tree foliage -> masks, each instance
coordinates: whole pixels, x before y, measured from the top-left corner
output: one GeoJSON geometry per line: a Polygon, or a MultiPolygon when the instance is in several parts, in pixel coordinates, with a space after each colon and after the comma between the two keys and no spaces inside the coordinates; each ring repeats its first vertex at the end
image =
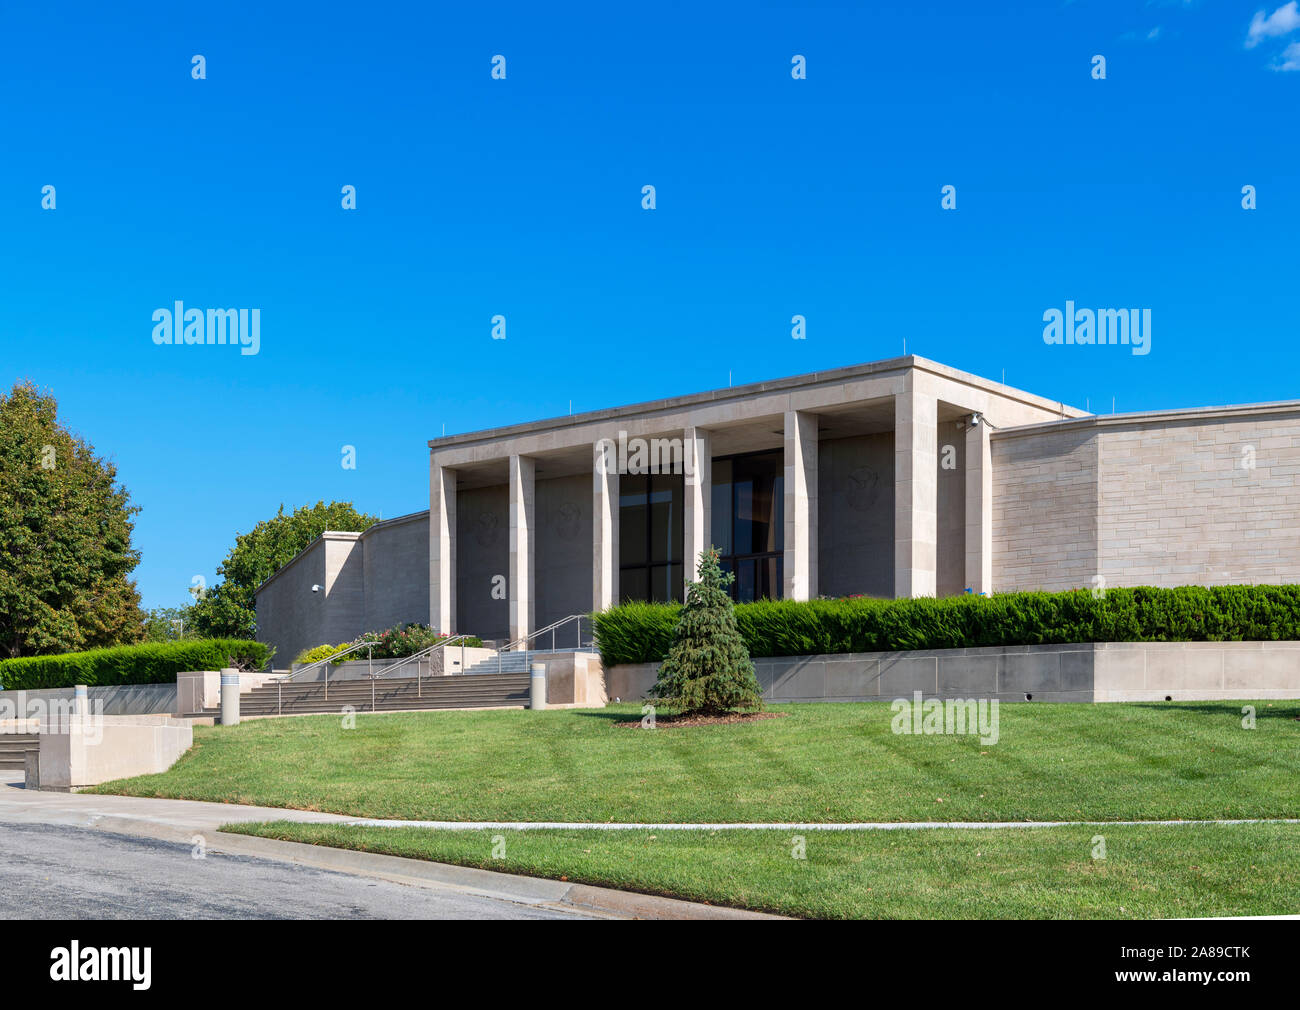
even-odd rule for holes
{"type": "Polygon", "coordinates": [[[301,507],[286,515],[283,503],[274,517],[260,522],[249,533],[237,535],[235,545],[217,570],[222,582],[198,594],[190,613],[194,633],[206,637],[254,638],[256,634],[255,589],[325,531],[361,532],[378,520],[374,517],[358,512],[350,502],[318,502],[314,505],[301,507]]]}
{"type": "Polygon", "coordinates": [[[59,423],[55,397],[28,382],[15,384],[8,396],[0,393],[0,657],[23,657],[133,643],[141,638],[139,595],[129,576],[140,556],[132,547],[133,516],[139,511],[118,481],[115,464],[96,455],[93,447],[59,423]]]}
{"type": "Polygon", "coordinates": [[[143,637],[145,642],[168,642],[196,638],[191,613],[192,607],[166,607],[149,609],[143,616],[143,637]]]}
{"type": "Polygon", "coordinates": [[[650,693],[651,697],[661,699],[684,714],[716,715],[736,710],[756,710],[762,707],[761,692],[748,651],[737,627],[732,601],[726,588],[735,577],[721,573],[718,550],[712,548],[699,554],[698,581],[688,582],[687,599],[675,629],[673,642],[660,668],[657,681],[650,693]]]}

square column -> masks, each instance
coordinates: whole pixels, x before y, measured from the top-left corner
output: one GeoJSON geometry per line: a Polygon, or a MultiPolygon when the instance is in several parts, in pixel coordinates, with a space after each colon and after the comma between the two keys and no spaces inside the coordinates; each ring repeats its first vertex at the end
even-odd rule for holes
{"type": "Polygon", "coordinates": [[[818,589],[818,415],[797,411],[786,411],[784,415],[784,500],[783,599],[806,600],[816,597],[818,589]]]}
{"type": "Polygon", "coordinates": [[[693,426],[685,429],[683,434],[684,504],[684,520],[683,555],[686,583],[696,578],[700,553],[711,546],[711,439],[708,431],[693,426]]]}
{"type": "Polygon", "coordinates": [[[534,613],[535,545],[533,533],[535,522],[535,462],[532,458],[515,454],[509,457],[509,631],[512,642],[535,630],[534,613]]]}
{"type": "Polygon", "coordinates": [[[937,398],[914,390],[909,390],[895,395],[895,597],[935,596],[937,583],[937,398]]]}
{"type": "Polygon", "coordinates": [[[457,479],[455,470],[438,465],[431,457],[430,476],[429,558],[430,562],[430,626],[441,633],[450,634],[455,631],[456,611],[456,495],[457,479]]]}
{"type": "Polygon", "coordinates": [[[619,601],[618,577],[619,573],[619,477],[616,445],[612,439],[597,442],[593,462],[593,584],[593,610],[600,611],[617,605],[619,601]]]}
{"type": "Polygon", "coordinates": [[[966,431],[965,515],[966,519],[965,541],[966,547],[965,569],[967,586],[976,594],[992,594],[992,474],[990,440],[990,429],[982,419],[966,431]]]}

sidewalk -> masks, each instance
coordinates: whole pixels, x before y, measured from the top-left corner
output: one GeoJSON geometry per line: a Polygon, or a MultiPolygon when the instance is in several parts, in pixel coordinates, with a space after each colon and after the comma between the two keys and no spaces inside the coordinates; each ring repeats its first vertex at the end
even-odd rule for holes
{"type": "Polygon", "coordinates": [[[359,818],[318,812],[193,801],[86,794],[26,791],[18,773],[0,773],[0,823],[61,825],[193,845],[197,835],[210,851],[274,860],[431,889],[480,895],[541,908],[554,908],[598,918],[691,919],[775,919],[780,917],[592,886],[411,859],[218,832],[221,825],[235,822],[288,820],[300,822],[358,824],[359,818]]]}

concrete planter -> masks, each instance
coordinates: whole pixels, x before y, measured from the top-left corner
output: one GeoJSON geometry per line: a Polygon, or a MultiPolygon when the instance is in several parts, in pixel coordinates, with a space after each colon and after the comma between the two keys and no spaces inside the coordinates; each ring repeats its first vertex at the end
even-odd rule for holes
{"type": "MultiPolygon", "coordinates": [[[[1003,701],[1081,702],[1300,698],[1300,642],[1198,642],[1190,643],[1095,643],[758,658],[753,663],[766,701],[783,702],[889,701],[921,691],[926,698],[996,698],[1003,701]]],[[[659,663],[615,665],[606,674],[607,695],[625,700],[642,699],[657,677],[659,663]]]]}

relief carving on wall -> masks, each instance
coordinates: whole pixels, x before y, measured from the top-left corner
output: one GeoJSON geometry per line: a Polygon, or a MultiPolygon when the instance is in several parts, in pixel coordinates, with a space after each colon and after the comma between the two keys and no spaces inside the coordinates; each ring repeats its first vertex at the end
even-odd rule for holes
{"type": "Polygon", "coordinates": [[[554,523],[554,527],[557,538],[562,541],[573,541],[578,537],[581,518],[581,509],[578,504],[570,501],[561,505],[557,511],[554,523]]]}
{"type": "Polygon", "coordinates": [[[856,468],[849,473],[846,485],[846,496],[849,507],[858,512],[868,512],[876,503],[879,496],[879,474],[875,468],[865,465],[856,468]]]}
{"type": "Polygon", "coordinates": [[[476,542],[481,546],[487,547],[495,544],[499,536],[500,519],[498,515],[491,511],[483,511],[475,519],[473,525],[473,535],[476,542]]]}

